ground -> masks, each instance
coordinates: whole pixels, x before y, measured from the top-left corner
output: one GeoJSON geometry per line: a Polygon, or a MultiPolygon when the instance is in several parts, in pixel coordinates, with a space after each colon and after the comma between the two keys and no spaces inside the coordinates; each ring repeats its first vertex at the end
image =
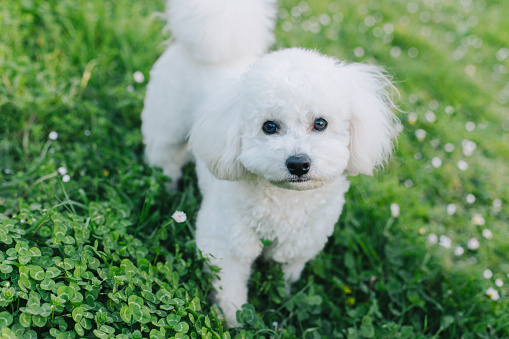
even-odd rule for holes
{"type": "Polygon", "coordinates": [[[280,267],[259,261],[250,283],[250,302],[239,315],[245,327],[227,332],[208,298],[211,277],[201,274],[202,259],[196,258],[193,236],[196,213],[201,199],[192,165],[188,166],[179,193],[167,193],[163,174],[144,165],[140,115],[150,67],[165,48],[169,33],[163,31],[163,1],[101,0],[58,1],[10,0],[0,3],[0,229],[0,333],[7,338],[41,336],[46,332],[55,337],[178,336],[305,338],[428,338],[503,338],[509,336],[509,232],[508,228],[509,178],[509,45],[509,2],[476,0],[376,1],[280,1],[276,48],[302,46],[350,61],[376,63],[388,69],[399,91],[401,130],[394,158],[373,177],[354,176],[345,209],[326,248],[307,268],[289,297],[285,296],[280,267]],[[177,209],[186,213],[187,219],[180,223],[170,218],[177,209]]]}

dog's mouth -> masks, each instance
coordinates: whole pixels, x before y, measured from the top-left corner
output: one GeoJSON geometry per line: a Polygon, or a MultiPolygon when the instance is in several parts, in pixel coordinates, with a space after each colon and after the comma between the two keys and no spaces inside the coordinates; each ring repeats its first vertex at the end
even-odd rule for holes
{"type": "Polygon", "coordinates": [[[289,178],[288,177],[287,182],[294,183],[301,183],[306,182],[312,180],[312,179],[308,177],[303,177],[305,178],[289,178]]]}

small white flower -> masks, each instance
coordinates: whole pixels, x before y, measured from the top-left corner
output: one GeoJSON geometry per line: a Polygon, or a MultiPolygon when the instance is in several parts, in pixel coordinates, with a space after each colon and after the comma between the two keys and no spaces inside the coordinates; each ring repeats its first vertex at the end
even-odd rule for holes
{"type": "Polygon", "coordinates": [[[472,132],[475,128],[476,126],[474,122],[469,121],[469,122],[466,123],[465,128],[467,131],[472,132]]]}
{"type": "Polygon", "coordinates": [[[495,200],[494,198],[493,204],[493,208],[495,212],[499,212],[501,209],[502,203],[501,199],[497,198],[495,200]]]}
{"type": "Polygon", "coordinates": [[[54,131],[53,131],[51,132],[50,132],[48,137],[50,138],[48,139],[55,140],[58,138],[58,133],[54,131]]]}
{"type": "Polygon", "coordinates": [[[364,49],[361,47],[356,47],[354,50],[354,55],[357,57],[362,57],[364,54],[364,49]]]}
{"type": "Polygon", "coordinates": [[[433,123],[434,121],[435,123],[436,117],[435,113],[431,111],[427,111],[425,114],[425,118],[428,122],[433,123]]]}
{"type": "Polygon", "coordinates": [[[455,148],[455,147],[452,143],[448,143],[444,145],[444,150],[449,153],[453,152],[455,148]]]}
{"type": "Polygon", "coordinates": [[[57,170],[60,175],[65,175],[67,173],[67,169],[64,167],[59,167],[61,168],[57,168],[59,169],[57,170]]]}
{"type": "Polygon", "coordinates": [[[500,296],[497,290],[491,287],[489,287],[486,292],[486,296],[487,295],[493,300],[499,300],[500,296]]]}
{"type": "Polygon", "coordinates": [[[429,234],[427,239],[429,244],[431,244],[432,245],[437,243],[438,242],[438,238],[436,234],[432,233],[430,234],[429,234]]]}
{"type": "Polygon", "coordinates": [[[278,322],[274,321],[272,324],[273,327],[277,327],[278,326],[278,322]]]}
{"type": "Polygon", "coordinates": [[[499,278],[495,280],[495,285],[499,287],[502,287],[504,284],[502,280],[502,279],[499,278]]]}
{"type": "Polygon", "coordinates": [[[454,253],[456,256],[460,256],[464,254],[464,249],[462,247],[458,246],[457,246],[454,251],[454,253]]]}
{"type": "Polygon", "coordinates": [[[412,112],[413,113],[408,114],[408,120],[411,125],[413,125],[417,122],[418,118],[417,114],[412,112]]]}
{"type": "Polygon", "coordinates": [[[133,75],[134,81],[138,83],[142,83],[145,79],[143,73],[139,71],[135,71],[133,75]]]}
{"type": "Polygon", "coordinates": [[[485,220],[481,214],[474,214],[474,216],[472,218],[472,223],[476,225],[483,225],[485,224],[485,220]]]}
{"type": "Polygon", "coordinates": [[[433,167],[437,168],[441,166],[442,164],[442,160],[438,157],[433,157],[431,161],[433,167]]]}
{"type": "Polygon", "coordinates": [[[468,169],[468,164],[467,162],[463,160],[459,160],[457,164],[458,169],[461,169],[459,170],[464,171],[468,169]]]}
{"type": "Polygon", "coordinates": [[[413,181],[411,179],[407,179],[404,183],[405,187],[410,188],[413,186],[413,181]]]}
{"type": "Polygon", "coordinates": [[[84,132],[85,136],[90,136],[91,135],[91,131],[89,130],[85,130],[84,132]]]}
{"type": "Polygon", "coordinates": [[[63,176],[62,179],[63,182],[69,182],[71,178],[69,178],[71,177],[67,174],[63,176]]]}
{"type": "Polygon", "coordinates": [[[425,139],[426,135],[426,131],[422,129],[417,129],[415,132],[415,134],[417,138],[419,141],[423,141],[425,139]]]}
{"type": "Polygon", "coordinates": [[[390,208],[392,217],[399,217],[400,213],[400,208],[398,204],[394,203],[390,205],[390,208]]]}
{"type": "Polygon", "coordinates": [[[467,203],[471,204],[475,202],[476,198],[475,195],[471,194],[468,194],[466,197],[466,199],[467,203]]]}
{"type": "Polygon", "coordinates": [[[483,277],[486,279],[488,279],[492,278],[493,274],[493,272],[489,269],[487,269],[483,271],[483,277]]]}
{"type": "Polygon", "coordinates": [[[181,211],[176,211],[172,216],[173,219],[178,223],[182,223],[186,221],[187,219],[187,217],[185,213],[181,211]]]}
{"type": "Polygon", "coordinates": [[[479,248],[480,246],[480,245],[479,241],[475,238],[470,238],[472,239],[468,240],[467,247],[471,250],[475,250],[479,248]]]}
{"type": "Polygon", "coordinates": [[[482,232],[483,237],[485,237],[487,239],[491,239],[493,236],[492,231],[488,229],[484,229],[482,232]]]}
{"type": "Polygon", "coordinates": [[[475,150],[476,148],[476,143],[467,139],[465,139],[462,141],[462,145],[463,153],[465,156],[471,156],[475,150]]]}
{"type": "Polygon", "coordinates": [[[441,235],[440,238],[439,245],[445,248],[449,248],[448,249],[452,246],[451,245],[452,242],[450,238],[444,235],[441,235]]]}
{"type": "Polygon", "coordinates": [[[456,210],[456,205],[454,204],[448,204],[446,210],[447,210],[447,214],[451,215],[455,214],[456,210]]]}

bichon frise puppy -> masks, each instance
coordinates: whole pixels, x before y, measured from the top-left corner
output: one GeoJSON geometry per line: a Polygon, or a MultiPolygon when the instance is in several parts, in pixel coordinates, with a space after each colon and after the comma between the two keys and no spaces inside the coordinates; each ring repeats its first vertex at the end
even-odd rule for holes
{"type": "Polygon", "coordinates": [[[181,166],[188,158],[188,141],[195,159],[203,202],[197,218],[196,243],[198,248],[220,271],[213,283],[216,290],[215,296],[230,326],[236,326],[236,312],[247,300],[247,284],[253,260],[262,255],[281,264],[288,292],[291,284],[298,280],[306,263],[320,252],[331,234],[340,215],[348,186],[347,175],[365,174],[371,175],[376,166],[383,164],[392,152],[397,119],[393,113],[394,106],[390,96],[393,86],[380,68],[371,65],[342,62],[309,50],[294,48],[264,54],[274,40],[275,0],[169,0],[169,22],[175,41],[157,62],[151,72],[142,118],[142,127],[148,163],[161,168],[175,183],[181,175],[181,166]],[[272,243],[267,246],[263,246],[262,240],[272,243]]]}

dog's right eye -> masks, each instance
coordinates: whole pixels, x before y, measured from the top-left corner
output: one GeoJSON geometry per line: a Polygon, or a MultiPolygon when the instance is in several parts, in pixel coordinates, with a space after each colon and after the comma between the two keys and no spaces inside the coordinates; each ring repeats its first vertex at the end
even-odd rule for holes
{"type": "Polygon", "coordinates": [[[268,135],[276,134],[278,132],[279,128],[279,127],[275,122],[271,121],[267,121],[263,124],[262,128],[263,132],[268,135]]]}

